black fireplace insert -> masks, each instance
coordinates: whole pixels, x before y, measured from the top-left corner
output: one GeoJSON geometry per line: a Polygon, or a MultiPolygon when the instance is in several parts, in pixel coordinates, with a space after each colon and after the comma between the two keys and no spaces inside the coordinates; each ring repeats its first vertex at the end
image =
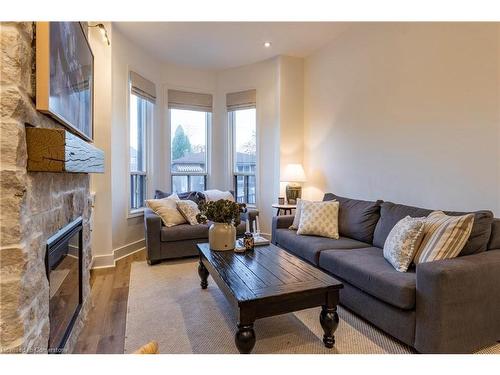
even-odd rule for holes
{"type": "Polygon", "coordinates": [[[82,305],[82,275],[83,219],[79,217],[61,229],[48,239],[45,261],[50,293],[49,306],[50,335],[48,349],[48,353],[62,353],[82,305]]]}

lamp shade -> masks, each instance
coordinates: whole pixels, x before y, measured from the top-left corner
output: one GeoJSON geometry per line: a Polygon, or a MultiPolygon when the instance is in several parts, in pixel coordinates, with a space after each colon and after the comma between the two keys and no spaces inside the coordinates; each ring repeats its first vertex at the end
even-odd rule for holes
{"type": "Polygon", "coordinates": [[[304,170],[301,164],[288,164],[285,168],[283,173],[281,176],[281,182],[305,182],[306,178],[304,170]]]}

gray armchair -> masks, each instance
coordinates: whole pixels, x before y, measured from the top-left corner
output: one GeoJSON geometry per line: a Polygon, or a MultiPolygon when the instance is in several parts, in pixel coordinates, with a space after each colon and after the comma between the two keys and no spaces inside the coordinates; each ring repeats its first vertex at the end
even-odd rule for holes
{"type": "MultiPolygon", "coordinates": [[[[144,212],[145,237],[146,241],[147,257],[148,264],[152,265],[158,263],[162,260],[196,256],[198,255],[196,244],[208,241],[208,232],[209,224],[196,224],[198,225],[183,224],[168,228],[164,226],[160,217],[150,209],[146,208],[144,212]]],[[[237,228],[237,236],[240,237],[244,234],[247,220],[252,227],[259,213],[257,209],[248,208],[241,216],[242,221],[237,228]]],[[[157,197],[160,196],[157,192],[157,197]]]]}

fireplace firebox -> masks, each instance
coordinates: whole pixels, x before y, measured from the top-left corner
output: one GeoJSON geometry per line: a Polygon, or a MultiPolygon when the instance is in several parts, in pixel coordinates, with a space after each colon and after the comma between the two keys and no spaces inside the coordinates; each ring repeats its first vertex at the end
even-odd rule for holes
{"type": "Polygon", "coordinates": [[[61,229],[47,240],[46,269],[49,282],[49,311],[50,331],[48,348],[49,353],[62,353],[82,305],[82,277],[83,219],[79,217],[61,229]]]}

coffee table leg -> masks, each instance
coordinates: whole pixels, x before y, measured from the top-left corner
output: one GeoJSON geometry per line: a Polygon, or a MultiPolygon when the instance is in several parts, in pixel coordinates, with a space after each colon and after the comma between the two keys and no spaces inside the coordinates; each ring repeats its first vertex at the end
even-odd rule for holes
{"type": "Polygon", "coordinates": [[[320,322],[324,332],[323,340],[325,347],[330,348],[334,346],[335,342],[334,333],[338,326],[339,322],[339,317],[337,313],[337,306],[336,302],[339,298],[337,296],[329,295],[328,294],[326,304],[322,306],[322,310],[320,314],[320,322]]]}
{"type": "Polygon", "coordinates": [[[255,333],[253,327],[253,323],[251,324],[238,324],[238,330],[235,336],[235,342],[238,349],[241,354],[249,354],[252,350],[255,344],[256,340],[255,333]]]}
{"type": "Polygon", "coordinates": [[[205,266],[204,265],[201,259],[200,259],[198,267],[198,273],[200,277],[201,281],[200,284],[202,289],[206,289],[208,285],[208,281],[207,281],[209,273],[205,266]]]}

